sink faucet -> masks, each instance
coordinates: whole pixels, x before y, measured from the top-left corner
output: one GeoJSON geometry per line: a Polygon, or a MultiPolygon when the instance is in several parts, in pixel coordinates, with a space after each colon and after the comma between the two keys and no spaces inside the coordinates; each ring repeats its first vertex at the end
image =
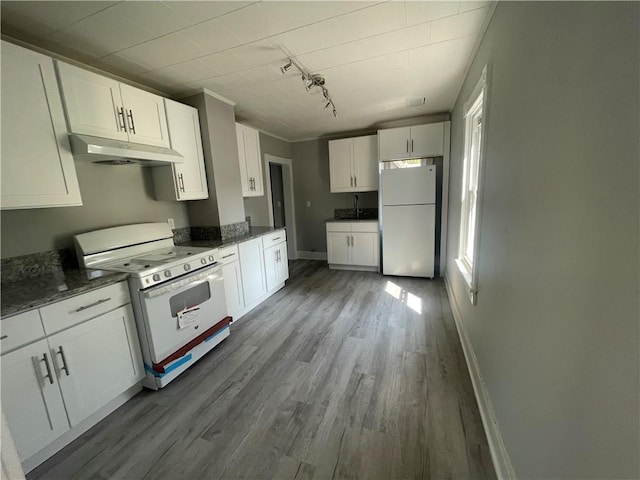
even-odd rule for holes
{"type": "Polygon", "coordinates": [[[354,196],[354,206],[356,215],[356,219],[360,217],[360,211],[358,207],[359,196],[356,194],[354,196]]]}

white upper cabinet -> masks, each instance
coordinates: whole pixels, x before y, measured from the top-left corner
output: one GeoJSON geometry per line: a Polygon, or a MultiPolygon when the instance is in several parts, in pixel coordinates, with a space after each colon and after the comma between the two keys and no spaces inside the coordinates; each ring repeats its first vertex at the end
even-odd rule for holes
{"type": "Polygon", "coordinates": [[[1,118],[2,122],[1,163],[1,208],[14,209],[82,205],[73,157],[69,145],[63,109],[52,58],[3,41],[1,60],[1,118]]]}
{"type": "Polygon", "coordinates": [[[342,192],[353,192],[374,191],[378,190],[378,182],[377,135],[370,135],[329,141],[330,180],[331,192],[335,193],[342,192]]]}
{"type": "Polygon", "coordinates": [[[163,97],[129,86],[95,73],[61,62],[56,62],[66,110],[68,126],[72,133],[88,135],[149,145],[165,147],[170,147],[163,97]]]}
{"type": "Polygon", "coordinates": [[[241,178],[243,197],[260,196],[264,195],[264,190],[262,178],[262,168],[261,153],[259,139],[259,132],[254,129],[238,123],[236,123],[236,130],[241,178]]]}
{"type": "Polygon", "coordinates": [[[381,130],[378,131],[379,151],[380,161],[408,158],[416,158],[425,157],[442,156],[444,151],[444,123],[430,124],[381,130]]]}
{"type": "Polygon", "coordinates": [[[208,189],[204,163],[198,109],[164,98],[171,148],[183,155],[184,159],[183,163],[151,168],[155,190],[155,196],[157,200],[192,200],[208,198],[208,189]]]}

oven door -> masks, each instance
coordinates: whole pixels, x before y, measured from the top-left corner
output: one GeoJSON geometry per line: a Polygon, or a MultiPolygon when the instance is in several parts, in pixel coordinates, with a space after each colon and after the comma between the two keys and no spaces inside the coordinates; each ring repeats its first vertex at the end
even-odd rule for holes
{"type": "Polygon", "coordinates": [[[216,265],[177,278],[172,281],[155,286],[139,292],[141,308],[143,312],[147,341],[152,358],[150,360],[154,363],[160,362],[226,317],[227,313],[223,278],[221,265],[216,265]]]}

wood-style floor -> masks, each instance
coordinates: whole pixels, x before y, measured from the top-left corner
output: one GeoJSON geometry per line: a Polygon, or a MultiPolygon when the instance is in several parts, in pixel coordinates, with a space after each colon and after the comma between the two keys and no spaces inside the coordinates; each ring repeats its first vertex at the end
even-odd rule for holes
{"type": "Polygon", "coordinates": [[[161,392],[144,391],[28,475],[28,479],[220,479],[224,478],[295,479],[495,478],[488,447],[443,282],[384,276],[374,273],[329,270],[323,261],[293,261],[287,286],[232,326],[231,336],[161,392]]]}

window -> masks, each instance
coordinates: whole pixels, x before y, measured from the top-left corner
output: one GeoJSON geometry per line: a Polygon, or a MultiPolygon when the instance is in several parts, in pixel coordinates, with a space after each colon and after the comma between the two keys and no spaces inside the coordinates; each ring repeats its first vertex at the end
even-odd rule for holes
{"type": "Polygon", "coordinates": [[[465,132],[464,159],[462,183],[461,219],[458,258],[455,260],[469,288],[469,293],[472,303],[476,303],[477,279],[477,256],[479,221],[479,214],[478,209],[482,180],[483,146],[485,132],[483,120],[485,112],[487,92],[486,66],[479,81],[464,108],[465,116],[465,132]]]}

